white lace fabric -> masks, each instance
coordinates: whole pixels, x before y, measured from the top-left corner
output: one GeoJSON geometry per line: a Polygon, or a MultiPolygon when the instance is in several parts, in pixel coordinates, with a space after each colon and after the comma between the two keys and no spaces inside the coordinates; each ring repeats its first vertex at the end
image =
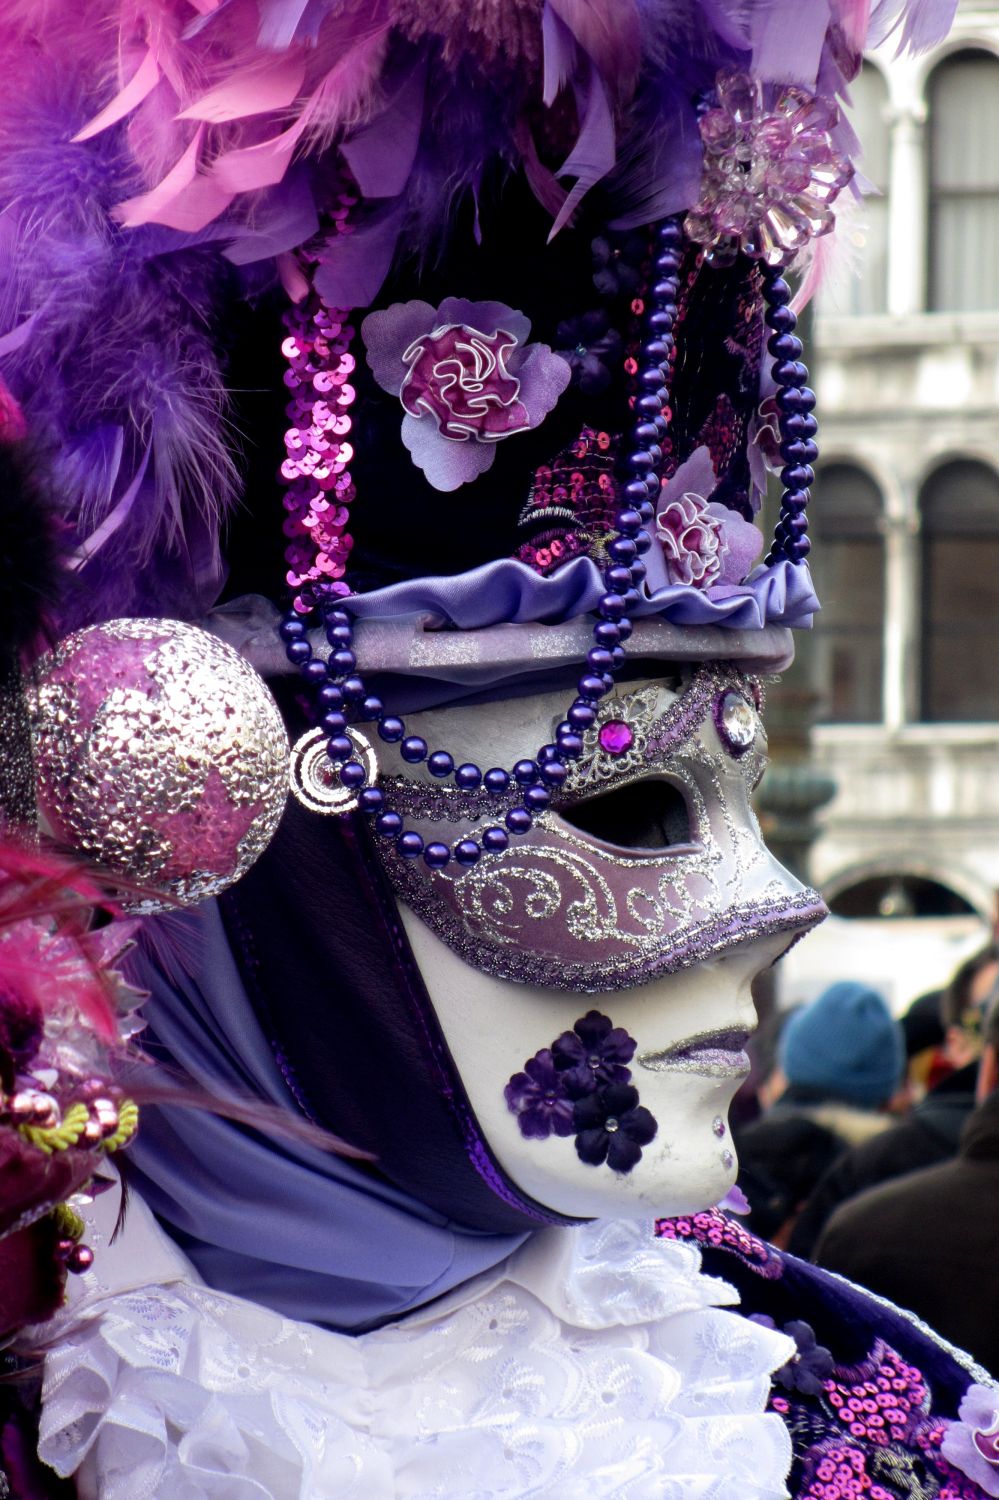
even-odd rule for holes
{"type": "Polygon", "coordinates": [[[785,1496],[791,1444],[781,1418],[765,1412],[770,1374],[794,1352],[790,1339],[733,1314],[734,1289],[702,1273],[696,1246],[653,1238],[648,1224],[606,1223],[541,1234],[504,1264],[400,1323],[355,1339],[294,1322],[242,1299],[210,1291],[172,1257],[168,1280],[117,1290],[92,1280],[57,1322],[55,1346],[46,1358],[40,1456],[63,1476],[74,1475],[82,1500],[524,1500],[775,1500],[785,1496]]]}

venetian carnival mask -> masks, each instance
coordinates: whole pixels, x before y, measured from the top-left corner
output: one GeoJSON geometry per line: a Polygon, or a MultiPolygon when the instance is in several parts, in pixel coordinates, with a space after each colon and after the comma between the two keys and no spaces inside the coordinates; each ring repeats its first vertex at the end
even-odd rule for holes
{"type": "MultiPolygon", "coordinates": [[[[620,685],[586,735],[584,753],[549,808],[517,845],[454,875],[387,860],[407,932],[451,1053],[488,1143],[512,1180],[535,1200],[569,1216],[679,1212],[700,1207],[723,1196],[736,1173],[726,1120],[728,1104],[747,1069],[743,1043],[756,1024],[750,981],[825,913],[824,903],[781,868],[763,844],[749,798],[767,763],[759,684],[732,666],[704,665],[620,685]]],[[[410,715],[414,730],[482,763],[506,763],[517,746],[548,733],[563,696],[557,693],[410,715]]],[[[391,781],[393,799],[426,838],[449,838],[457,825],[488,816],[485,795],[462,794],[417,773],[391,781]]]]}

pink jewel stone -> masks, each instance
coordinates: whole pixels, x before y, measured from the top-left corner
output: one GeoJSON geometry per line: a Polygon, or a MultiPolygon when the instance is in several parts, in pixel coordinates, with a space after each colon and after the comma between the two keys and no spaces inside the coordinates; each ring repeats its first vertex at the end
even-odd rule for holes
{"type": "Polygon", "coordinates": [[[600,728],[598,736],[599,743],[602,749],[615,756],[621,755],[630,748],[634,740],[634,732],[626,722],[619,720],[609,720],[600,728]]]}

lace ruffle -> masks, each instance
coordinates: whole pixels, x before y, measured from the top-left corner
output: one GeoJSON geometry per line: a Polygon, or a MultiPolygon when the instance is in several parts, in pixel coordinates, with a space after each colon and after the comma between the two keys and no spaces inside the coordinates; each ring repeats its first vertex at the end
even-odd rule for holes
{"type": "Polygon", "coordinates": [[[103,1297],[66,1316],[46,1365],[40,1455],[62,1475],[75,1475],[82,1500],[402,1500],[500,1500],[620,1497],[625,1500],[776,1500],[784,1495],[791,1446],[782,1419],[764,1411],[772,1373],[791,1353],[790,1340],[726,1310],[736,1295],[726,1283],[702,1275],[696,1246],[652,1239],[648,1225],[608,1224],[540,1235],[499,1270],[400,1324],[354,1339],[290,1321],[256,1305],[183,1280],[103,1297]]]}

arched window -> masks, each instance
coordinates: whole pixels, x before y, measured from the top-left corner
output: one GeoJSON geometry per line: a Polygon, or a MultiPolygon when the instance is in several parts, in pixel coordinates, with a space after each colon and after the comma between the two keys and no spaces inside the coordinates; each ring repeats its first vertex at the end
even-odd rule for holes
{"type": "Polygon", "coordinates": [[[865,195],[847,230],[853,249],[848,273],[832,293],[835,303],[828,311],[841,313],[872,314],[884,312],[887,306],[887,273],[889,160],[889,129],[887,115],[887,85],[878,67],[865,62],[858,76],[850,85],[851,105],[847,114],[864,148],[858,169],[876,191],[865,195]]]}
{"type": "Polygon", "coordinates": [[[849,463],[829,463],[817,473],[810,513],[813,548],[809,559],[822,609],[815,621],[812,647],[813,683],[820,696],[818,718],[825,722],[877,723],[882,717],[884,582],[884,547],[879,525],[882,505],[879,487],[865,471],[849,463]]]}
{"type": "Polygon", "coordinates": [[[948,58],[933,72],[929,89],[930,194],[930,309],[940,311],[999,309],[999,150],[999,59],[989,53],[967,51],[948,58]]]}
{"type": "Polygon", "coordinates": [[[921,717],[927,721],[999,721],[999,655],[996,648],[996,623],[999,618],[999,476],[983,463],[957,460],[938,469],[926,480],[920,502],[922,521],[922,634],[921,717]]]}

